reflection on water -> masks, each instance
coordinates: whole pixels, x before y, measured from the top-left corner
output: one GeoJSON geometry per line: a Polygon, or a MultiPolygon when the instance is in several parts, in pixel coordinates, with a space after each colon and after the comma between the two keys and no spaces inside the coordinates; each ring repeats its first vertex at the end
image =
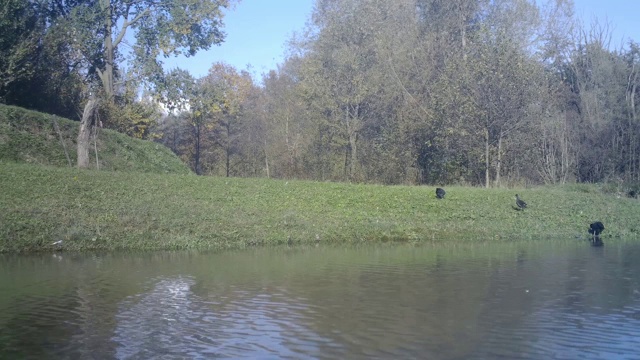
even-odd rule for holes
{"type": "Polygon", "coordinates": [[[607,242],[604,248],[593,248],[584,243],[562,241],[498,245],[456,246],[385,246],[354,248],[264,249],[218,254],[172,253],[12,256],[0,256],[0,358],[218,358],[370,358],[507,359],[640,358],[640,287],[640,244],[607,242]]]}
{"type": "Polygon", "coordinates": [[[190,290],[195,283],[192,279],[179,277],[172,279],[163,279],[156,281],[154,287],[150,292],[125,299],[122,304],[122,310],[116,315],[118,325],[113,340],[118,343],[117,358],[149,358],[159,354],[195,357],[209,357],[230,355],[255,358],[265,354],[276,354],[280,357],[296,357],[300,354],[318,354],[316,343],[323,343],[323,339],[306,329],[300,311],[304,310],[304,302],[290,297],[276,289],[260,294],[250,290],[235,289],[229,294],[216,293],[209,296],[198,296],[190,290]],[[140,329],[150,329],[141,333],[140,329]]]}

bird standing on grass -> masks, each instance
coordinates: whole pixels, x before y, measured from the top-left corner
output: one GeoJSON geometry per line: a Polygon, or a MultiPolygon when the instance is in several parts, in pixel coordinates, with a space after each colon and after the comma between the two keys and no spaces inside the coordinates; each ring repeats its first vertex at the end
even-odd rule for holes
{"type": "Polygon", "coordinates": [[[436,191],[436,197],[439,199],[444,199],[445,195],[446,195],[446,191],[442,188],[437,188],[436,191]]]}
{"type": "Polygon", "coordinates": [[[526,207],[527,209],[527,204],[525,201],[520,198],[518,194],[515,195],[516,201],[517,210],[524,210],[526,207]]]}

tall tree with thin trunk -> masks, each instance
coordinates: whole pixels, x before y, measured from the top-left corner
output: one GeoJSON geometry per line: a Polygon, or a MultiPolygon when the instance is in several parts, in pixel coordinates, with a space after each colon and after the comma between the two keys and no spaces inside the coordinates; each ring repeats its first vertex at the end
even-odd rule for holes
{"type": "Polygon", "coordinates": [[[270,160],[270,172],[273,176],[290,178],[303,177],[303,156],[313,135],[314,130],[309,121],[303,99],[299,90],[300,83],[296,80],[296,73],[301,62],[299,57],[291,57],[276,71],[272,71],[263,76],[264,87],[262,101],[264,107],[260,115],[264,120],[267,131],[265,135],[268,142],[265,152],[270,160]]]}
{"type": "Polygon", "coordinates": [[[217,97],[203,100],[206,101],[213,101],[210,107],[216,110],[211,112],[212,120],[215,124],[214,128],[215,132],[215,142],[222,148],[224,155],[224,173],[227,177],[231,176],[231,162],[232,158],[239,150],[238,141],[239,143],[238,133],[241,126],[240,121],[242,112],[246,101],[252,89],[253,83],[250,74],[245,71],[239,72],[233,67],[227,64],[221,63],[215,63],[210,69],[208,74],[201,81],[201,86],[205,89],[211,89],[211,93],[219,94],[217,97]]]}
{"type": "MultiPolygon", "coordinates": [[[[135,69],[137,74],[146,81],[155,82],[162,80],[162,68],[159,56],[181,55],[190,56],[202,49],[207,49],[212,45],[222,43],[225,34],[221,31],[223,14],[222,9],[228,7],[233,0],[180,0],[166,1],[144,0],[137,1],[121,0],[102,0],[61,2],[50,0],[52,11],[62,12],[63,16],[55,25],[66,28],[67,39],[81,61],[89,78],[95,76],[98,85],[91,94],[102,98],[107,103],[112,103],[114,99],[119,66],[125,59],[121,49],[128,39],[134,39],[133,43],[127,44],[132,48],[130,66],[135,69]]],[[[91,131],[91,124],[82,124],[79,138],[87,136],[81,131],[91,131]]],[[[87,167],[88,163],[79,157],[78,167],[87,167]]],[[[83,121],[91,121],[89,114],[83,114],[83,121]]],[[[83,142],[79,141],[78,145],[83,147],[83,142]]],[[[85,149],[78,149],[79,154],[85,149]]]]}
{"type": "Polygon", "coordinates": [[[358,180],[362,178],[360,167],[358,147],[360,135],[371,119],[370,101],[377,88],[370,81],[378,76],[374,66],[379,61],[375,49],[376,30],[378,19],[383,16],[388,3],[381,1],[366,2],[355,0],[322,0],[317,2],[312,18],[318,35],[310,45],[303,71],[304,86],[308,99],[315,110],[322,114],[327,126],[339,134],[344,156],[343,180],[358,180]]]}

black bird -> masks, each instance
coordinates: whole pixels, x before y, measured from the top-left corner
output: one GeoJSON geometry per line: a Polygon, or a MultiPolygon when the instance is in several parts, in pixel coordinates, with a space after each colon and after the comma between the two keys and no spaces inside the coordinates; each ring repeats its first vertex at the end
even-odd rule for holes
{"type": "Polygon", "coordinates": [[[602,222],[598,221],[591,223],[588,232],[592,235],[591,242],[592,246],[603,246],[604,244],[600,237],[600,235],[604,230],[605,228],[602,222]]]}
{"type": "Polygon", "coordinates": [[[605,228],[602,222],[598,221],[591,223],[588,231],[590,235],[591,234],[595,236],[599,236],[603,231],[605,228]]]}
{"type": "Polygon", "coordinates": [[[445,197],[446,193],[446,191],[442,188],[437,188],[436,191],[436,197],[439,199],[443,199],[445,197]]]}
{"type": "Polygon", "coordinates": [[[516,203],[518,210],[523,210],[527,207],[527,203],[524,200],[520,199],[519,195],[517,194],[515,195],[516,201],[516,203]]]}

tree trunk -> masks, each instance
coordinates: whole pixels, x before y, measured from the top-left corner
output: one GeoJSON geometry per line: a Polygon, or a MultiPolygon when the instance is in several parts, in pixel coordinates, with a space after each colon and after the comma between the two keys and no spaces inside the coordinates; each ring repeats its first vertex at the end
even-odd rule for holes
{"type": "MultiPolygon", "coordinates": [[[[105,71],[97,70],[99,76],[102,83],[107,102],[113,101],[114,85],[113,79],[114,63],[114,45],[111,38],[112,32],[112,25],[110,1],[102,0],[101,3],[102,10],[110,13],[106,18],[105,27],[105,47],[104,51],[105,59],[105,71]]],[[[90,138],[95,126],[95,113],[98,101],[92,97],[85,106],[77,140],[77,164],[78,168],[88,168],[89,164],[89,156],[90,138]]]]}
{"type": "Polygon", "coordinates": [[[461,44],[461,49],[463,56],[463,60],[466,64],[467,59],[466,48],[467,47],[466,40],[467,35],[466,32],[466,15],[463,8],[461,4],[459,4],[458,9],[459,14],[459,18],[458,19],[460,28],[461,44]]]}
{"type": "Polygon", "coordinates": [[[569,144],[570,140],[568,134],[566,119],[564,119],[562,124],[561,149],[561,176],[562,176],[561,180],[562,184],[565,184],[568,178],[570,171],[571,171],[570,167],[571,163],[570,161],[569,144]]]}
{"type": "Polygon", "coordinates": [[[95,98],[90,98],[84,108],[82,119],[80,123],[80,128],[77,139],[77,164],[78,168],[88,168],[89,164],[89,159],[90,139],[93,128],[95,124],[95,113],[98,102],[95,98]]]}
{"type": "Polygon", "coordinates": [[[490,171],[489,150],[489,131],[486,127],[485,130],[485,187],[488,188],[490,187],[490,171]]]}
{"type": "Polygon", "coordinates": [[[631,89],[627,94],[629,101],[629,107],[631,123],[630,128],[631,138],[630,142],[631,166],[632,179],[636,181],[640,178],[640,172],[638,172],[637,167],[636,153],[637,147],[637,138],[636,134],[637,126],[637,118],[635,102],[635,95],[637,87],[636,80],[639,73],[636,72],[631,89]]]}
{"type": "Polygon", "coordinates": [[[231,151],[230,146],[231,142],[230,137],[231,134],[230,129],[230,119],[226,127],[227,132],[226,147],[225,151],[226,159],[226,177],[230,177],[230,155],[231,151]]]}
{"type": "Polygon", "coordinates": [[[114,62],[115,48],[112,37],[112,26],[113,26],[111,14],[111,6],[110,1],[102,0],[101,5],[102,10],[108,15],[105,18],[105,42],[104,53],[105,67],[103,71],[97,71],[102,83],[107,102],[111,102],[113,100],[114,90],[114,62]]]}
{"type": "Polygon", "coordinates": [[[268,156],[267,149],[267,142],[265,138],[264,145],[264,153],[265,161],[266,177],[269,178],[270,178],[270,172],[268,156]]]}
{"type": "Polygon", "coordinates": [[[355,175],[357,160],[357,132],[351,132],[349,135],[350,152],[350,156],[349,179],[353,180],[355,175]]]}
{"type": "Polygon", "coordinates": [[[345,112],[345,121],[344,119],[346,133],[348,138],[348,154],[345,154],[345,170],[348,180],[353,180],[356,172],[357,156],[357,137],[359,128],[359,104],[354,106],[347,106],[345,112]],[[347,162],[349,166],[346,168],[347,162]]]}
{"type": "Polygon", "coordinates": [[[288,163],[288,167],[286,171],[286,176],[291,177],[295,174],[294,167],[294,152],[295,150],[290,140],[289,125],[289,116],[286,116],[285,121],[285,144],[287,149],[288,163]]]}
{"type": "Polygon", "coordinates": [[[502,144],[502,140],[503,136],[501,131],[498,139],[497,158],[496,172],[495,185],[500,188],[501,176],[501,160],[502,144]]]}
{"type": "Polygon", "coordinates": [[[199,120],[196,120],[195,129],[195,138],[194,165],[194,169],[197,175],[201,175],[200,166],[201,144],[200,145],[201,131],[201,126],[199,120]]]}
{"type": "Polygon", "coordinates": [[[631,117],[634,122],[637,120],[637,116],[635,102],[635,95],[637,87],[637,84],[633,83],[629,96],[630,100],[630,105],[631,117]]]}

